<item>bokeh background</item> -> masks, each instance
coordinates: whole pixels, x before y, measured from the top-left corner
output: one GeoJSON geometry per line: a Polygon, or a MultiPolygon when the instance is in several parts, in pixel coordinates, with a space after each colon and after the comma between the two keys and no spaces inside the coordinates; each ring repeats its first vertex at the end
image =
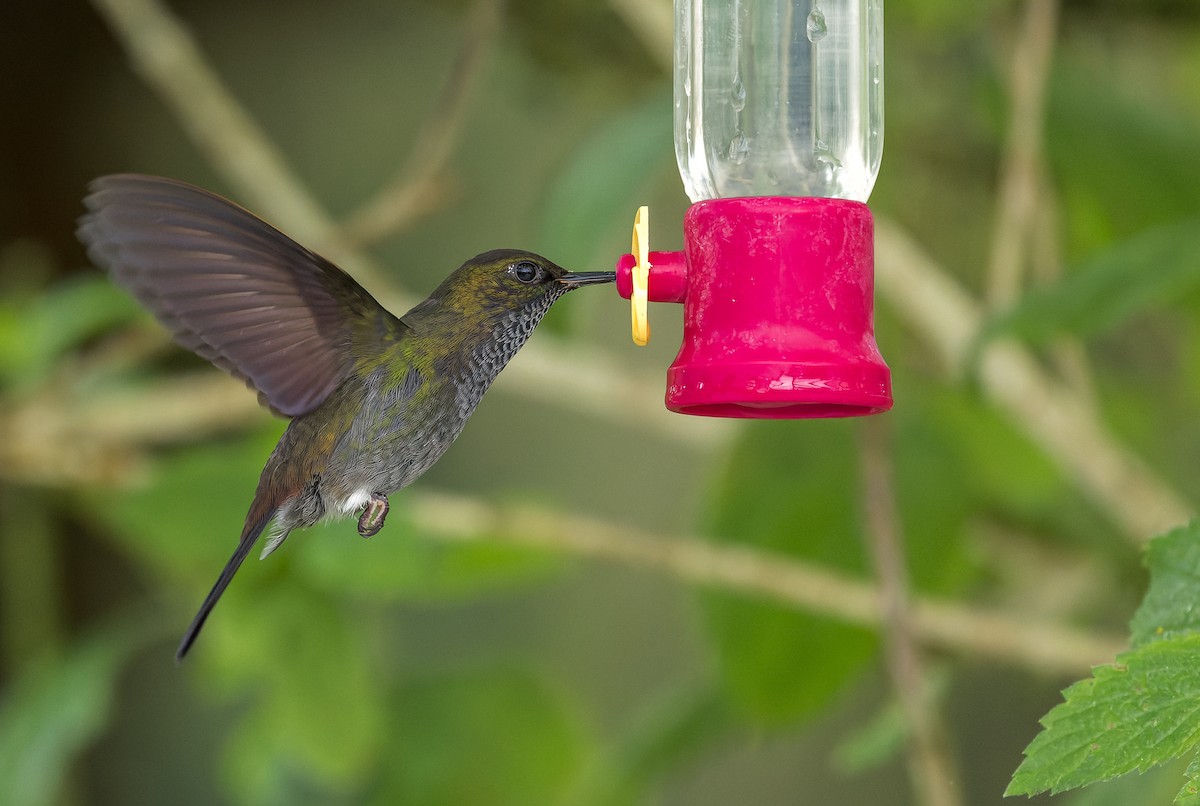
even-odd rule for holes
{"type": "MultiPolygon", "coordinates": [[[[649,349],[629,344],[627,304],[610,291],[581,292],[559,305],[491,392],[454,448],[418,485],[395,498],[387,529],[364,542],[349,521],[295,535],[267,562],[246,564],[185,665],[171,663],[175,641],[233,547],[261,465],[282,429],[240,385],[169,344],[157,326],[88,264],[72,233],[90,177],[132,170],[180,177],[230,196],[351,270],[385,303],[402,310],[468,256],[496,246],[534,249],[575,270],[606,269],[626,247],[635,206],[651,204],[653,248],[679,248],[683,197],[671,146],[670,5],[662,0],[286,0],[8,0],[0,24],[0,804],[574,804],[994,804],[1061,688],[1118,652],[1144,583],[1139,546],[1190,515],[1200,475],[1200,9],[1192,0],[890,0],[886,5],[886,150],[876,191],[878,339],[894,373],[896,409],[869,422],[730,422],[676,417],[661,410],[662,376],[678,342],[679,311],[656,307],[649,349]]],[[[1054,800],[1075,805],[1169,803],[1183,770],[1170,767],[1054,800]]]]}

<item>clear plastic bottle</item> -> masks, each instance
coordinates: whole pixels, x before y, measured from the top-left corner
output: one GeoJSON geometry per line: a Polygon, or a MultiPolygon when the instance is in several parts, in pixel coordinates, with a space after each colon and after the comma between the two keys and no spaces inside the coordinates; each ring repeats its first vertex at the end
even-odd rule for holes
{"type": "Polygon", "coordinates": [[[839,198],[866,202],[877,177],[883,146],[882,0],[676,0],[675,147],[681,177],[690,200],[754,196],[793,196],[839,198]]]}

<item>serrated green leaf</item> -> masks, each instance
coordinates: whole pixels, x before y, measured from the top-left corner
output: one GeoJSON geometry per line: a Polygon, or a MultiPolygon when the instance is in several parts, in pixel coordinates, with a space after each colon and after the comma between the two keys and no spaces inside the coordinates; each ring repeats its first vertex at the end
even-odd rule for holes
{"type": "Polygon", "coordinates": [[[1186,782],[1173,802],[1179,806],[1200,806],[1200,756],[1196,756],[1190,763],[1185,773],[1186,782]]]}
{"type": "Polygon", "coordinates": [[[1160,765],[1194,749],[1200,737],[1200,637],[1194,634],[1151,642],[1118,657],[1116,665],[1097,667],[1092,677],[1064,690],[1064,702],[1052,709],[1042,721],[1044,728],[1025,750],[1026,757],[1013,776],[1006,795],[1055,793],[1160,765]]]}
{"type": "Polygon", "coordinates": [[[1162,806],[1172,801],[1179,789],[1179,782],[1186,765],[1173,763],[1135,775],[1125,776],[1094,784],[1057,797],[1053,802],[1065,806],[1162,806]]]}
{"type": "Polygon", "coordinates": [[[1200,631],[1200,567],[1200,526],[1192,523],[1154,539],[1147,547],[1144,561],[1150,572],[1150,585],[1141,605],[1131,621],[1132,642],[1135,647],[1151,641],[1200,631]]]}
{"type": "Polygon", "coordinates": [[[594,745],[580,723],[575,708],[538,679],[519,671],[491,669],[412,681],[400,686],[389,713],[394,732],[389,745],[391,756],[373,802],[381,805],[418,804],[425,806],[534,806],[563,803],[594,745]]]}
{"type": "Polygon", "coordinates": [[[147,635],[147,629],[125,628],[99,630],[71,648],[62,658],[36,663],[9,688],[0,707],[0,789],[0,804],[15,806],[34,806],[56,803],[59,790],[75,757],[105,726],[112,703],[117,676],[127,659],[147,635]]]}

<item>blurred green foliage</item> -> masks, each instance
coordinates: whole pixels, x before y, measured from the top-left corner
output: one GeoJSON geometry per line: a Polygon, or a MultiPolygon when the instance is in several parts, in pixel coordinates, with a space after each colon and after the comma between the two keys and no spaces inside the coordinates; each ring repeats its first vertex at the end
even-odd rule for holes
{"type": "MultiPolygon", "coordinates": [[[[665,576],[481,540],[455,543],[424,535],[399,495],[386,531],[364,543],[345,522],[297,533],[267,562],[243,568],[186,665],[170,666],[172,645],[233,546],[260,469],[282,426],[264,415],[243,425],[119,449],[110,463],[79,439],[79,454],[14,458],[0,481],[0,804],[570,804],[574,806],[915,803],[905,780],[903,724],[888,686],[877,633],[731,591],[695,590],[665,576]]],[[[1200,261],[1200,8],[1191,2],[1063,2],[1043,143],[1053,213],[1045,227],[1062,275],[1041,278],[1008,310],[995,311],[980,338],[1016,337],[1052,367],[1064,342],[1080,348],[1097,409],[1114,432],[1189,499],[1200,477],[1200,261]]],[[[678,248],[684,198],[672,163],[670,77],[608,1],[510,2],[462,122],[462,138],[427,214],[369,249],[390,271],[387,282],[423,295],[464,257],[497,246],[535,249],[572,268],[601,269],[626,249],[635,206],[651,204],[653,248],[678,248]]],[[[0,77],[0,435],[15,413],[78,404],[209,369],[189,357],[140,344],[148,329],[134,305],[89,267],[72,233],[84,185],[94,175],[123,169],[166,174],[232,192],[136,73],[89,4],[61,4],[17,3],[1,34],[8,68],[0,77]]],[[[447,457],[421,483],[499,502],[518,501],[777,553],[869,579],[855,422],[744,423],[729,446],[694,444],[504,391],[500,384],[447,457]]],[[[928,345],[881,299],[876,326],[897,390],[890,445],[911,583],[917,593],[1107,632],[1126,624],[1146,583],[1128,541],[1018,426],[961,379],[943,377],[928,345]]],[[[220,74],[321,202],[345,217],[405,162],[454,62],[471,4],[454,0],[337,3],[173,2],[220,74]]],[[[910,0],[887,4],[887,154],[871,206],[906,229],[969,290],[984,287],[1008,108],[1008,61],[1020,3],[910,0]]],[[[1065,682],[998,662],[941,654],[928,688],[950,724],[963,803],[994,804],[1065,682]]],[[[634,378],[659,378],[675,350],[677,312],[656,311],[654,343],[643,352],[629,346],[625,303],[596,293],[557,306],[544,329],[593,347],[634,378]]],[[[1068,796],[1075,805],[1167,803],[1185,782],[1183,763],[1068,796]]],[[[1177,602],[1163,571],[1146,605],[1177,602]]]]}

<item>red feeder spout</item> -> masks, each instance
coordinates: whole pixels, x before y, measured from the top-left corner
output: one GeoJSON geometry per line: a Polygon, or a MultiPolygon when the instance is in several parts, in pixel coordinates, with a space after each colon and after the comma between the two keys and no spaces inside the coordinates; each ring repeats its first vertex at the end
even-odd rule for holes
{"type": "MultiPolygon", "coordinates": [[[[865,203],[839,199],[786,197],[712,199],[694,204],[685,215],[685,251],[649,253],[648,300],[684,304],[683,344],[667,375],[666,406],[674,412],[708,416],[777,419],[858,416],[884,412],[892,407],[890,373],[876,346],[873,327],[873,219],[865,203]]],[[[624,255],[617,263],[617,291],[625,298],[631,297],[634,255],[624,255]]]]}

